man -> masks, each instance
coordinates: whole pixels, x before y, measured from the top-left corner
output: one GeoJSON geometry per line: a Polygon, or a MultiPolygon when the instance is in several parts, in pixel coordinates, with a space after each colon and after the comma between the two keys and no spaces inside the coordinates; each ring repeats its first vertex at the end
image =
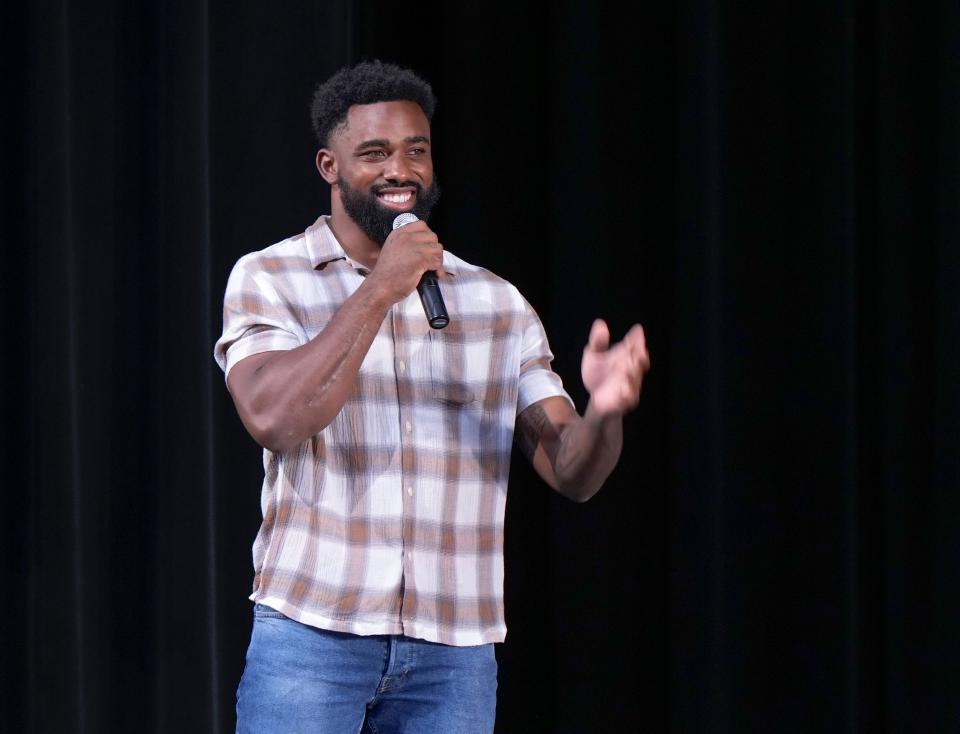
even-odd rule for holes
{"type": "Polygon", "coordinates": [[[514,436],[547,484],[576,502],[593,496],[615,465],[622,443],[622,415],[635,406],[649,362],[640,325],[610,348],[607,325],[595,321],[583,356],[582,375],[591,400],[581,418],[550,367],[552,357],[539,319],[517,290],[507,282],[446,252],[427,222],[438,193],[432,165],[430,124],[435,102],[429,85],[409,71],[375,61],[342,70],[317,88],[311,115],[320,146],[315,165],[331,189],[331,211],[302,234],[241,258],[232,272],[225,296],[224,331],[214,350],[241,419],[264,450],[263,522],[254,545],[254,628],[238,695],[238,732],[491,732],[495,713],[496,667],[492,643],[504,640],[502,529],[511,446],[514,436]],[[428,326],[415,286],[429,269],[437,272],[450,318],[449,327],[435,331],[428,326]],[[414,212],[420,220],[392,231],[393,219],[402,212],[414,212]]]}

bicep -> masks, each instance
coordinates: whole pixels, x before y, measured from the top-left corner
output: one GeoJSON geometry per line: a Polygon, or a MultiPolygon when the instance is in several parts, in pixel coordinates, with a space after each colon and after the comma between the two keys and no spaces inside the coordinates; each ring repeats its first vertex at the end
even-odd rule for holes
{"type": "Polygon", "coordinates": [[[515,432],[515,441],[544,481],[557,490],[557,481],[554,469],[554,465],[564,431],[580,418],[568,400],[557,395],[537,401],[526,408],[517,417],[515,432]]]}

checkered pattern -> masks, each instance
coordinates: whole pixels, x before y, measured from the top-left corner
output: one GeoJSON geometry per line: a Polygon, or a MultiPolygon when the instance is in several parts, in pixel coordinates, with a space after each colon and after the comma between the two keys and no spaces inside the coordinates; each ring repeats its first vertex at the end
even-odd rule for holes
{"type": "MultiPolygon", "coordinates": [[[[517,413],[542,398],[567,395],[550,365],[552,357],[540,320],[515,287],[487,271],[444,252],[444,266],[451,276],[440,284],[452,323],[440,332],[429,328],[416,292],[391,308],[362,364],[354,390],[333,422],[290,453],[264,452],[263,521],[253,548],[255,576],[251,598],[311,626],[357,634],[401,634],[456,646],[502,641],[506,632],[503,609],[503,523],[513,431],[517,413]]],[[[348,258],[322,217],[303,234],[241,258],[232,271],[225,294],[223,334],[215,346],[215,359],[226,373],[239,361],[258,352],[291,349],[314,338],[368,273],[361,265],[348,258]]]]}

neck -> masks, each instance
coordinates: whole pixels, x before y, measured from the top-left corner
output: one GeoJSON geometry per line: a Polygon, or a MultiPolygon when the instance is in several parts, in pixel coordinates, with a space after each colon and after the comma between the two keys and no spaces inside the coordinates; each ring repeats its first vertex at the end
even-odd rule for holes
{"type": "Polygon", "coordinates": [[[345,211],[339,197],[334,194],[331,198],[331,216],[328,223],[334,235],[348,256],[353,260],[372,270],[375,266],[382,247],[376,242],[370,239],[345,211]]]}

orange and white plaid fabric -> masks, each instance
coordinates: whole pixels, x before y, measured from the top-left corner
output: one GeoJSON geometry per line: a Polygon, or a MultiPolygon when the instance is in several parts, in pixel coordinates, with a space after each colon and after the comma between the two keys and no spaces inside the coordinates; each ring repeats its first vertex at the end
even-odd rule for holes
{"type": "MultiPolygon", "coordinates": [[[[335,419],[326,428],[287,454],[264,451],[263,521],[253,547],[255,576],[251,598],[307,625],[356,634],[400,634],[446,644],[471,645],[502,641],[506,633],[503,605],[503,524],[513,432],[517,413],[545,397],[567,395],[550,365],[552,357],[540,319],[513,285],[445,251],[444,267],[451,276],[440,284],[452,322],[441,332],[429,328],[416,292],[391,308],[362,364],[354,390],[335,419]]],[[[322,217],[303,234],[241,258],[232,271],[225,293],[223,334],[215,346],[215,358],[226,374],[240,360],[259,352],[292,349],[314,338],[368,274],[364,267],[349,259],[322,217]]]]}

